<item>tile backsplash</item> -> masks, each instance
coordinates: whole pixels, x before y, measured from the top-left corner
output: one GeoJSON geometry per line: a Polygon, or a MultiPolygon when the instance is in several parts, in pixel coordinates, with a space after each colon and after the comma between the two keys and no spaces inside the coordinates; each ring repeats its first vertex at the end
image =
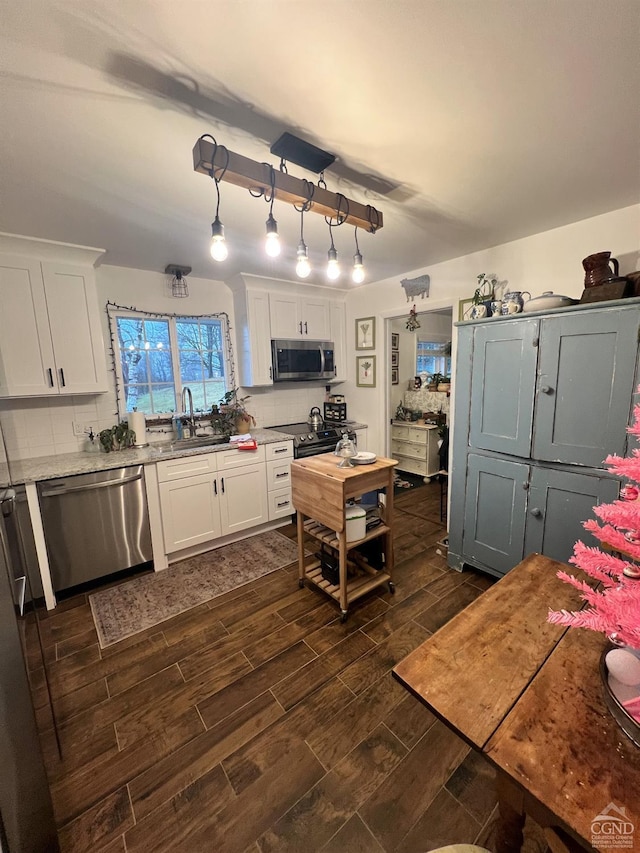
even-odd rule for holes
{"type": "MultiPolygon", "coordinates": [[[[74,435],[74,425],[78,424],[97,433],[117,422],[118,418],[115,391],[103,394],[48,398],[0,400],[0,416],[9,458],[20,459],[82,451],[87,437],[74,435]]],[[[263,427],[306,421],[312,406],[319,406],[322,412],[325,390],[323,383],[289,383],[277,388],[240,389],[240,396],[251,395],[245,406],[255,418],[257,426],[263,427]]],[[[157,439],[165,437],[161,433],[157,439]]]]}

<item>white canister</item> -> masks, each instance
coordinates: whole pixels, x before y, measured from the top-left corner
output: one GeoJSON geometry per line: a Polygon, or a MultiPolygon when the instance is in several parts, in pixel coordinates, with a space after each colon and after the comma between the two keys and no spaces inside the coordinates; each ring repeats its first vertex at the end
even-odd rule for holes
{"type": "Polygon", "coordinates": [[[365,538],[366,533],[366,510],[360,506],[356,505],[347,505],[345,508],[346,530],[346,539],[348,543],[365,538]]]}

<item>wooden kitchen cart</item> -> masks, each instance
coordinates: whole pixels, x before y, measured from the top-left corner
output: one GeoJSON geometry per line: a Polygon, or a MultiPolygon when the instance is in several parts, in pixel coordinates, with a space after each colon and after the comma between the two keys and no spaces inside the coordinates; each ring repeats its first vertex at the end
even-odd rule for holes
{"type": "Polygon", "coordinates": [[[291,465],[292,500],[297,513],[299,576],[300,587],[308,580],[339,602],[342,621],[346,619],[349,604],[376,587],[388,583],[390,592],[394,591],[392,578],[393,566],[392,522],[393,516],[393,488],[395,460],[378,457],[374,463],[346,468],[338,468],[339,459],[331,453],[295,460],[291,465]],[[346,542],[345,502],[369,492],[382,488],[386,490],[385,504],[381,511],[382,524],[374,528],[361,540],[346,542]],[[333,584],[323,578],[319,559],[305,566],[304,533],[337,551],[339,562],[339,584],[333,584]],[[347,555],[350,550],[381,536],[384,541],[385,569],[379,570],[359,562],[359,574],[352,578],[347,578],[347,555]]]}

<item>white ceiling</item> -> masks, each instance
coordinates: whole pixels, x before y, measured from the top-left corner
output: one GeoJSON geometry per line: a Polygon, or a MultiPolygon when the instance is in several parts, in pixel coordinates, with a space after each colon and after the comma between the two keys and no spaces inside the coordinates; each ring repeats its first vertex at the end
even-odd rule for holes
{"type": "MultiPolygon", "coordinates": [[[[221,210],[231,256],[222,266],[210,260],[207,245],[216,203],[212,180],[193,171],[191,151],[199,135],[208,132],[233,151],[278,165],[268,148],[286,129],[338,155],[336,164],[325,172],[328,188],[383,211],[384,227],[375,235],[358,232],[370,282],[635,203],[640,199],[640,2],[634,0],[164,0],[0,0],[0,50],[3,153],[0,168],[0,230],[107,248],[106,263],[162,271],[167,263],[188,264],[202,278],[223,278],[240,271],[292,279],[300,216],[284,202],[273,207],[286,248],[278,262],[265,258],[262,245],[268,205],[238,187],[221,183],[221,210]]],[[[330,235],[322,217],[311,213],[305,218],[305,235],[315,267],[325,267],[330,235]]],[[[350,264],[354,250],[353,228],[346,225],[333,233],[343,268],[350,264]]],[[[315,176],[291,164],[289,173],[315,180],[315,176]]],[[[350,286],[345,271],[338,286],[350,286]]],[[[309,280],[326,284],[324,273],[309,280]]]]}

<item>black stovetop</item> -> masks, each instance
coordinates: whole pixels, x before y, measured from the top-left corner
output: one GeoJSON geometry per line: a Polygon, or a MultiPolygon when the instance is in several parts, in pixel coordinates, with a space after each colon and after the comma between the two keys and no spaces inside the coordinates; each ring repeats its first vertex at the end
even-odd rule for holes
{"type": "Polygon", "coordinates": [[[273,429],[294,436],[294,447],[307,446],[327,446],[334,445],[341,437],[346,428],[344,427],[329,424],[325,421],[322,427],[314,430],[310,427],[308,423],[304,423],[289,424],[270,427],[273,429]]]}

